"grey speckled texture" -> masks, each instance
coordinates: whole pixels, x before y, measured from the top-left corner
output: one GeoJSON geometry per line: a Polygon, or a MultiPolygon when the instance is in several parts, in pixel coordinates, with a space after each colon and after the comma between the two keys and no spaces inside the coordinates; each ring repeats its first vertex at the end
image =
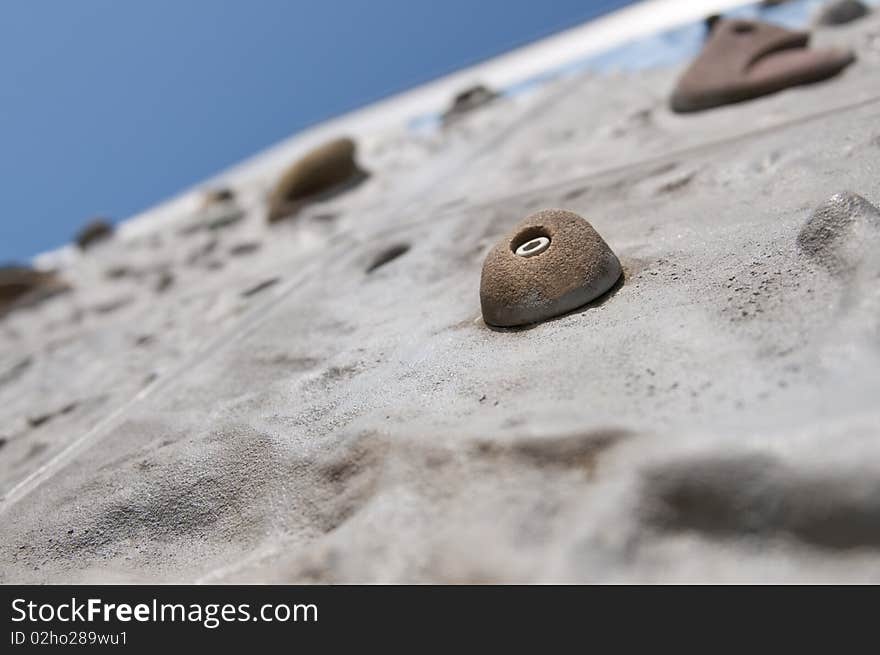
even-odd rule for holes
{"type": "Polygon", "coordinates": [[[866,260],[870,262],[880,245],[880,210],[860,195],[845,191],[834,195],[817,207],[798,235],[797,244],[805,254],[834,272],[846,274],[860,267],[866,260]]]}
{"type": "Polygon", "coordinates": [[[876,225],[869,213],[834,218],[850,204],[830,198],[848,189],[875,205],[880,201],[880,97],[877,17],[872,16],[814,39],[852,43],[859,60],[836,80],[687,118],[671,115],[665,103],[679,69],[599,79],[588,76],[559,80],[520,98],[501,98],[434,135],[414,135],[402,129],[355,135],[369,180],[349,192],[302,209],[296,220],[269,227],[264,218],[272,176],[235,187],[243,218],[214,230],[186,230],[201,219],[197,209],[135,235],[123,232],[91,249],[63,272],[75,290],[0,321],[0,494],[0,582],[111,582],[816,581],[880,582],[877,481],[880,477],[880,303],[876,225]],[[626,282],[602,304],[520,331],[491,331],[480,321],[479,278],[486,252],[526,214],[560,205],[587,217],[620,258],[626,282]],[[826,246],[811,243],[818,224],[826,246]]]}

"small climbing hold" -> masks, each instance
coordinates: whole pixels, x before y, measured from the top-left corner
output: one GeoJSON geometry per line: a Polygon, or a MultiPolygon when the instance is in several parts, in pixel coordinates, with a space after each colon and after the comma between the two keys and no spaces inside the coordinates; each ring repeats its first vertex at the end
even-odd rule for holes
{"type": "Polygon", "coordinates": [[[30,368],[33,362],[33,358],[29,355],[21,359],[10,368],[4,371],[0,371],[0,387],[16,380],[26,371],[30,368]]]}
{"type": "Polygon", "coordinates": [[[246,241],[232,246],[228,251],[229,255],[234,256],[240,256],[252,254],[261,248],[262,244],[258,241],[246,241]]]}
{"type": "Polygon", "coordinates": [[[78,405],[78,402],[72,402],[58,409],[52,410],[36,415],[27,417],[28,425],[32,428],[36,428],[59,416],[67,414],[75,410],[78,405]]]}
{"type": "Polygon", "coordinates": [[[132,276],[136,273],[129,267],[123,264],[113,265],[106,270],[104,274],[107,279],[112,280],[117,280],[132,276]]]}
{"type": "Polygon", "coordinates": [[[390,246],[377,254],[367,268],[365,272],[369,274],[405,254],[410,250],[410,245],[406,243],[398,243],[390,246]]]}
{"type": "Polygon", "coordinates": [[[135,301],[134,297],[129,295],[111,299],[107,301],[95,304],[91,307],[92,311],[98,314],[108,314],[113,313],[129,305],[135,301]]]}
{"type": "Polygon", "coordinates": [[[341,138],[329,142],[309,152],[285,171],[279,180],[270,197],[268,219],[270,223],[276,222],[295,213],[305,204],[350,187],[366,178],[367,173],[360,168],[355,160],[356,144],[351,138],[341,138]]]}
{"type": "Polygon", "coordinates": [[[498,97],[497,93],[486,86],[482,84],[477,84],[462,91],[455,96],[450,107],[443,114],[443,122],[447,124],[464,115],[493,101],[498,97]]]}
{"type": "Polygon", "coordinates": [[[681,77],[671,97],[671,108],[677,112],[692,112],[746,100],[776,92],[793,86],[816,82],[834,76],[855,60],[854,54],[850,51],[832,49],[808,50],[809,34],[805,32],[795,32],[773,25],[756,21],[720,19],[714,25],[703,50],[681,77]]]}
{"type": "Polygon", "coordinates": [[[835,194],[818,206],[798,234],[797,245],[801,252],[833,273],[840,273],[853,269],[862,261],[866,250],[874,248],[880,239],[880,209],[861,196],[852,192],[844,191],[835,194]]]}
{"type": "Polygon", "coordinates": [[[622,270],[618,259],[603,239],[586,220],[574,213],[558,208],[538,212],[527,217],[491,250],[484,261],[480,287],[480,296],[483,319],[487,324],[498,327],[511,327],[535,323],[563,314],[586,304],[610,290],[621,276],[622,270]]]}
{"type": "Polygon", "coordinates": [[[194,213],[191,220],[184,225],[178,232],[182,235],[190,235],[203,230],[215,231],[236,224],[245,216],[245,212],[238,204],[234,191],[228,188],[224,188],[210,189],[202,193],[201,203],[194,213]]]}
{"type": "Polygon", "coordinates": [[[866,16],[871,10],[863,3],[857,0],[833,0],[823,6],[819,11],[816,20],[818,24],[829,26],[845,24],[866,16]]]}
{"type": "Polygon", "coordinates": [[[75,237],[75,241],[80,249],[84,250],[99,242],[106,240],[113,234],[113,225],[106,220],[101,218],[96,218],[82,227],[75,237]]]}
{"type": "Polygon", "coordinates": [[[34,416],[28,416],[27,419],[28,425],[33,428],[38,427],[47,422],[55,415],[47,413],[34,416]]]}
{"type": "Polygon", "coordinates": [[[719,14],[711,14],[704,19],[704,26],[706,30],[706,38],[711,34],[721,17],[719,14]]]}
{"type": "Polygon", "coordinates": [[[9,265],[0,267],[0,316],[13,309],[34,305],[56,294],[67,291],[71,288],[53,273],[37,270],[24,266],[9,265]]]}
{"type": "Polygon", "coordinates": [[[202,207],[209,207],[214,205],[227,203],[235,200],[235,193],[231,188],[225,187],[221,187],[217,188],[209,189],[204,192],[202,199],[202,207]]]}
{"type": "Polygon", "coordinates": [[[241,297],[249,297],[257,294],[279,283],[281,278],[273,277],[260,282],[241,292],[241,297]]]}
{"type": "Polygon", "coordinates": [[[159,274],[154,285],[154,291],[157,293],[162,293],[171,287],[175,279],[173,273],[167,270],[162,270],[159,274]]]}

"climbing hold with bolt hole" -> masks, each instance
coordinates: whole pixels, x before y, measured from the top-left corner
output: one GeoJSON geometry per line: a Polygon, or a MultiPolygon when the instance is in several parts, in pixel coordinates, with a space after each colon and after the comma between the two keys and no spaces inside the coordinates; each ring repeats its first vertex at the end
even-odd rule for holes
{"type": "Polygon", "coordinates": [[[619,260],[604,240],[586,220],[571,211],[550,208],[530,215],[494,246],[484,261],[480,287],[480,296],[483,319],[490,326],[511,327],[540,322],[583,306],[610,290],[620,278],[622,271],[619,260]]]}

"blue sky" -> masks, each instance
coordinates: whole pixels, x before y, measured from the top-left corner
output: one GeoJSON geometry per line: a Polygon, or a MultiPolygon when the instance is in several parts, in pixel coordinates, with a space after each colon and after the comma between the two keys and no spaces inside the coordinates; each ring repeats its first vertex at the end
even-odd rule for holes
{"type": "Polygon", "coordinates": [[[382,0],[303,2],[272,0],[130,0],[5,0],[0,6],[0,172],[3,214],[0,218],[0,262],[21,260],[69,241],[79,226],[95,214],[121,220],[316,122],[408,88],[629,3],[621,0],[479,0],[382,0]]]}

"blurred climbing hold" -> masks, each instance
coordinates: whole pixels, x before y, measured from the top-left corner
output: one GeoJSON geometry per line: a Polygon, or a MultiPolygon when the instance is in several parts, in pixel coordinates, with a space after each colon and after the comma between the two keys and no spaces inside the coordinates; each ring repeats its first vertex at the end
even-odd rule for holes
{"type": "Polygon", "coordinates": [[[75,241],[80,249],[84,250],[94,245],[111,237],[113,233],[114,229],[110,222],[102,218],[95,218],[80,229],[75,238],[75,241]]]}
{"type": "Polygon", "coordinates": [[[863,3],[857,0],[833,0],[821,7],[817,15],[816,22],[819,24],[829,26],[845,24],[866,16],[871,10],[863,3]]]}
{"type": "Polygon", "coordinates": [[[809,34],[755,21],[720,19],[715,23],[702,52],[680,78],[671,98],[671,108],[677,112],[692,112],[755,98],[794,86],[824,80],[838,73],[855,60],[852,51],[834,49],[808,50],[809,34]]]}
{"type": "Polygon", "coordinates": [[[13,309],[34,305],[54,295],[69,290],[69,286],[53,273],[36,270],[27,266],[10,265],[0,267],[0,317],[13,309]]]}
{"type": "Polygon", "coordinates": [[[798,248],[805,255],[835,274],[852,270],[870,256],[876,261],[880,256],[877,246],[880,241],[880,210],[864,197],[849,191],[842,191],[831,196],[817,207],[799,233],[797,239],[798,248]]]}
{"type": "Polygon", "coordinates": [[[530,215],[494,246],[484,261],[480,287],[480,295],[483,319],[489,326],[510,327],[535,323],[563,314],[586,304],[610,290],[620,278],[622,270],[618,259],[607,244],[588,222],[577,214],[562,209],[549,209],[530,215]]]}
{"type": "Polygon", "coordinates": [[[704,20],[704,25],[706,32],[706,40],[710,36],[716,26],[721,18],[720,14],[713,14],[708,16],[704,20]]]}
{"type": "Polygon", "coordinates": [[[203,194],[202,201],[202,207],[209,207],[214,205],[227,203],[235,200],[235,193],[231,188],[225,187],[207,189],[203,194]]]}
{"type": "Polygon", "coordinates": [[[217,230],[237,223],[244,217],[245,213],[236,200],[236,193],[229,187],[220,187],[205,191],[202,196],[201,207],[194,218],[192,225],[187,227],[185,231],[196,231],[203,228],[210,230],[217,230]]]}
{"type": "Polygon", "coordinates": [[[276,222],[296,213],[303,205],[347,189],[366,178],[367,173],[360,168],[355,160],[356,144],[351,138],[340,138],[324,144],[309,152],[291,166],[283,173],[270,197],[268,218],[269,222],[276,222]]]}
{"type": "Polygon", "coordinates": [[[366,273],[371,273],[403,255],[407,253],[410,249],[409,243],[396,243],[378,253],[366,269],[366,273]]]}
{"type": "Polygon", "coordinates": [[[450,107],[443,113],[443,123],[447,124],[462,116],[488,104],[495,100],[499,95],[485,85],[479,84],[468,88],[462,91],[455,96],[450,107]]]}

